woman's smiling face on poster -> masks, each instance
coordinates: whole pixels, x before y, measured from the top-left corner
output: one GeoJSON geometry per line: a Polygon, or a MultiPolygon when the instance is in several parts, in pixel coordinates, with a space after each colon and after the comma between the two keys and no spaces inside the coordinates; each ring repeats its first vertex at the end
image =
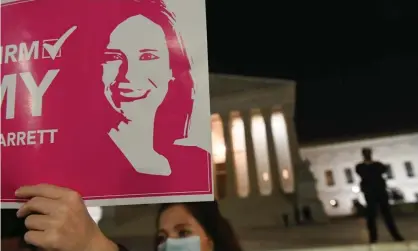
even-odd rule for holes
{"type": "Polygon", "coordinates": [[[110,41],[104,54],[103,73],[102,80],[105,86],[105,94],[107,99],[115,110],[121,113],[129,120],[144,119],[144,114],[155,115],[156,110],[166,96],[168,89],[168,84],[173,75],[170,67],[169,54],[165,35],[161,27],[142,15],[138,15],[129,18],[118,25],[113,31],[110,36],[110,41]]]}

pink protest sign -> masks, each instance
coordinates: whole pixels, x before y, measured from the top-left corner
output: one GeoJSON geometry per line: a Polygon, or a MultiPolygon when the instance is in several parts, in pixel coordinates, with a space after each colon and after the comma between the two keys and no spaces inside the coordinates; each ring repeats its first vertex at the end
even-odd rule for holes
{"type": "Polygon", "coordinates": [[[210,146],[210,118],[205,13],[205,0],[38,0],[2,1],[1,10],[1,197],[2,207],[18,207],[20,201],[14,197],[14,192],[19,186],[46,183],[72,188],[79,192],[89,205],[110,205],[213,200],[210,146]]]}

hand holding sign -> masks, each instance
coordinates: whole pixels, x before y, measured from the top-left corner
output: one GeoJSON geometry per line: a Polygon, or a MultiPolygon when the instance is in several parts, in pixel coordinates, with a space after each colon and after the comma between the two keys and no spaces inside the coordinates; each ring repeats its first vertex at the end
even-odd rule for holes
{"type": "Polygon", "coordinates": [[[29,230],[25,235],[25,241],[42,249],[48,250],[65,251],[94,251],[98,250],[105,251],[117,251],[116,245],[106,238],[89,215],[87,210],[79,194],[69,189],[48,185],[37,185],[19,188],[16,192],[17,197],[30,199],[17,212],[18,217],[27,217],[25,222],[26,226],[29,230]]]}
{"type": "MultiPolygon", "coordinates": [[[[162,202],[208,201],[214,199],[212,179],[210,124],[209,83],[207,67],[205,4],[202,0],[159,0],[53,0],[31,1],[12,0],[1,3],[1,27],[2,36],[0,48],[1,82],[0,108],[1,122],[1,202],[3,208],[20,208],[22,200],[15,197],[15,190],[28,184],[49,183],[74,189],[92,206],[139,204],[162,202]],[[15,17],[19,17],[19,26],[13,25],[15,17]],[[194,5],[190,9],[183,6],[194,5]]],[[[63,200],[37,194],[25,196],[50,201],[63,204],[63,200]]],[[[41,213],[51,217],[49,213],[41,213]]]]}

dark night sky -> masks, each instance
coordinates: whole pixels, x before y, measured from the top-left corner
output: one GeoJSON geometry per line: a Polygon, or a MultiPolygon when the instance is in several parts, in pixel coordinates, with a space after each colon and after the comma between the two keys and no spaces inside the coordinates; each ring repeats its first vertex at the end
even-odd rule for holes
{"type": "Polygon", "coordinates": [[[305,142],[314,140],[355,136],[361,134],[386,132],[418,129],[418,0],[395,0],[323,1],[311,0],[267,1],[207,0],[207,7],[209,58],[210,71],[214,72],[295,79],[298,83],[296,120],[300,141],[305,142]],[[273,4],[261,4],[269,2],[273,4]]]}

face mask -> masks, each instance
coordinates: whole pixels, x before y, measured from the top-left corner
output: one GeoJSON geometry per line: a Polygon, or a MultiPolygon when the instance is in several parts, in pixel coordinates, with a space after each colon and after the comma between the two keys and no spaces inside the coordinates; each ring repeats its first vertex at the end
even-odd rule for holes
{"type": "Polygon", "coordinates": [[[168,238],[165,243],[162,244],[158,246],[158,251],[200,251],[200,240],[199,236],[192,236],[192,237],[173,239],[175,238],[168,238]]]}

